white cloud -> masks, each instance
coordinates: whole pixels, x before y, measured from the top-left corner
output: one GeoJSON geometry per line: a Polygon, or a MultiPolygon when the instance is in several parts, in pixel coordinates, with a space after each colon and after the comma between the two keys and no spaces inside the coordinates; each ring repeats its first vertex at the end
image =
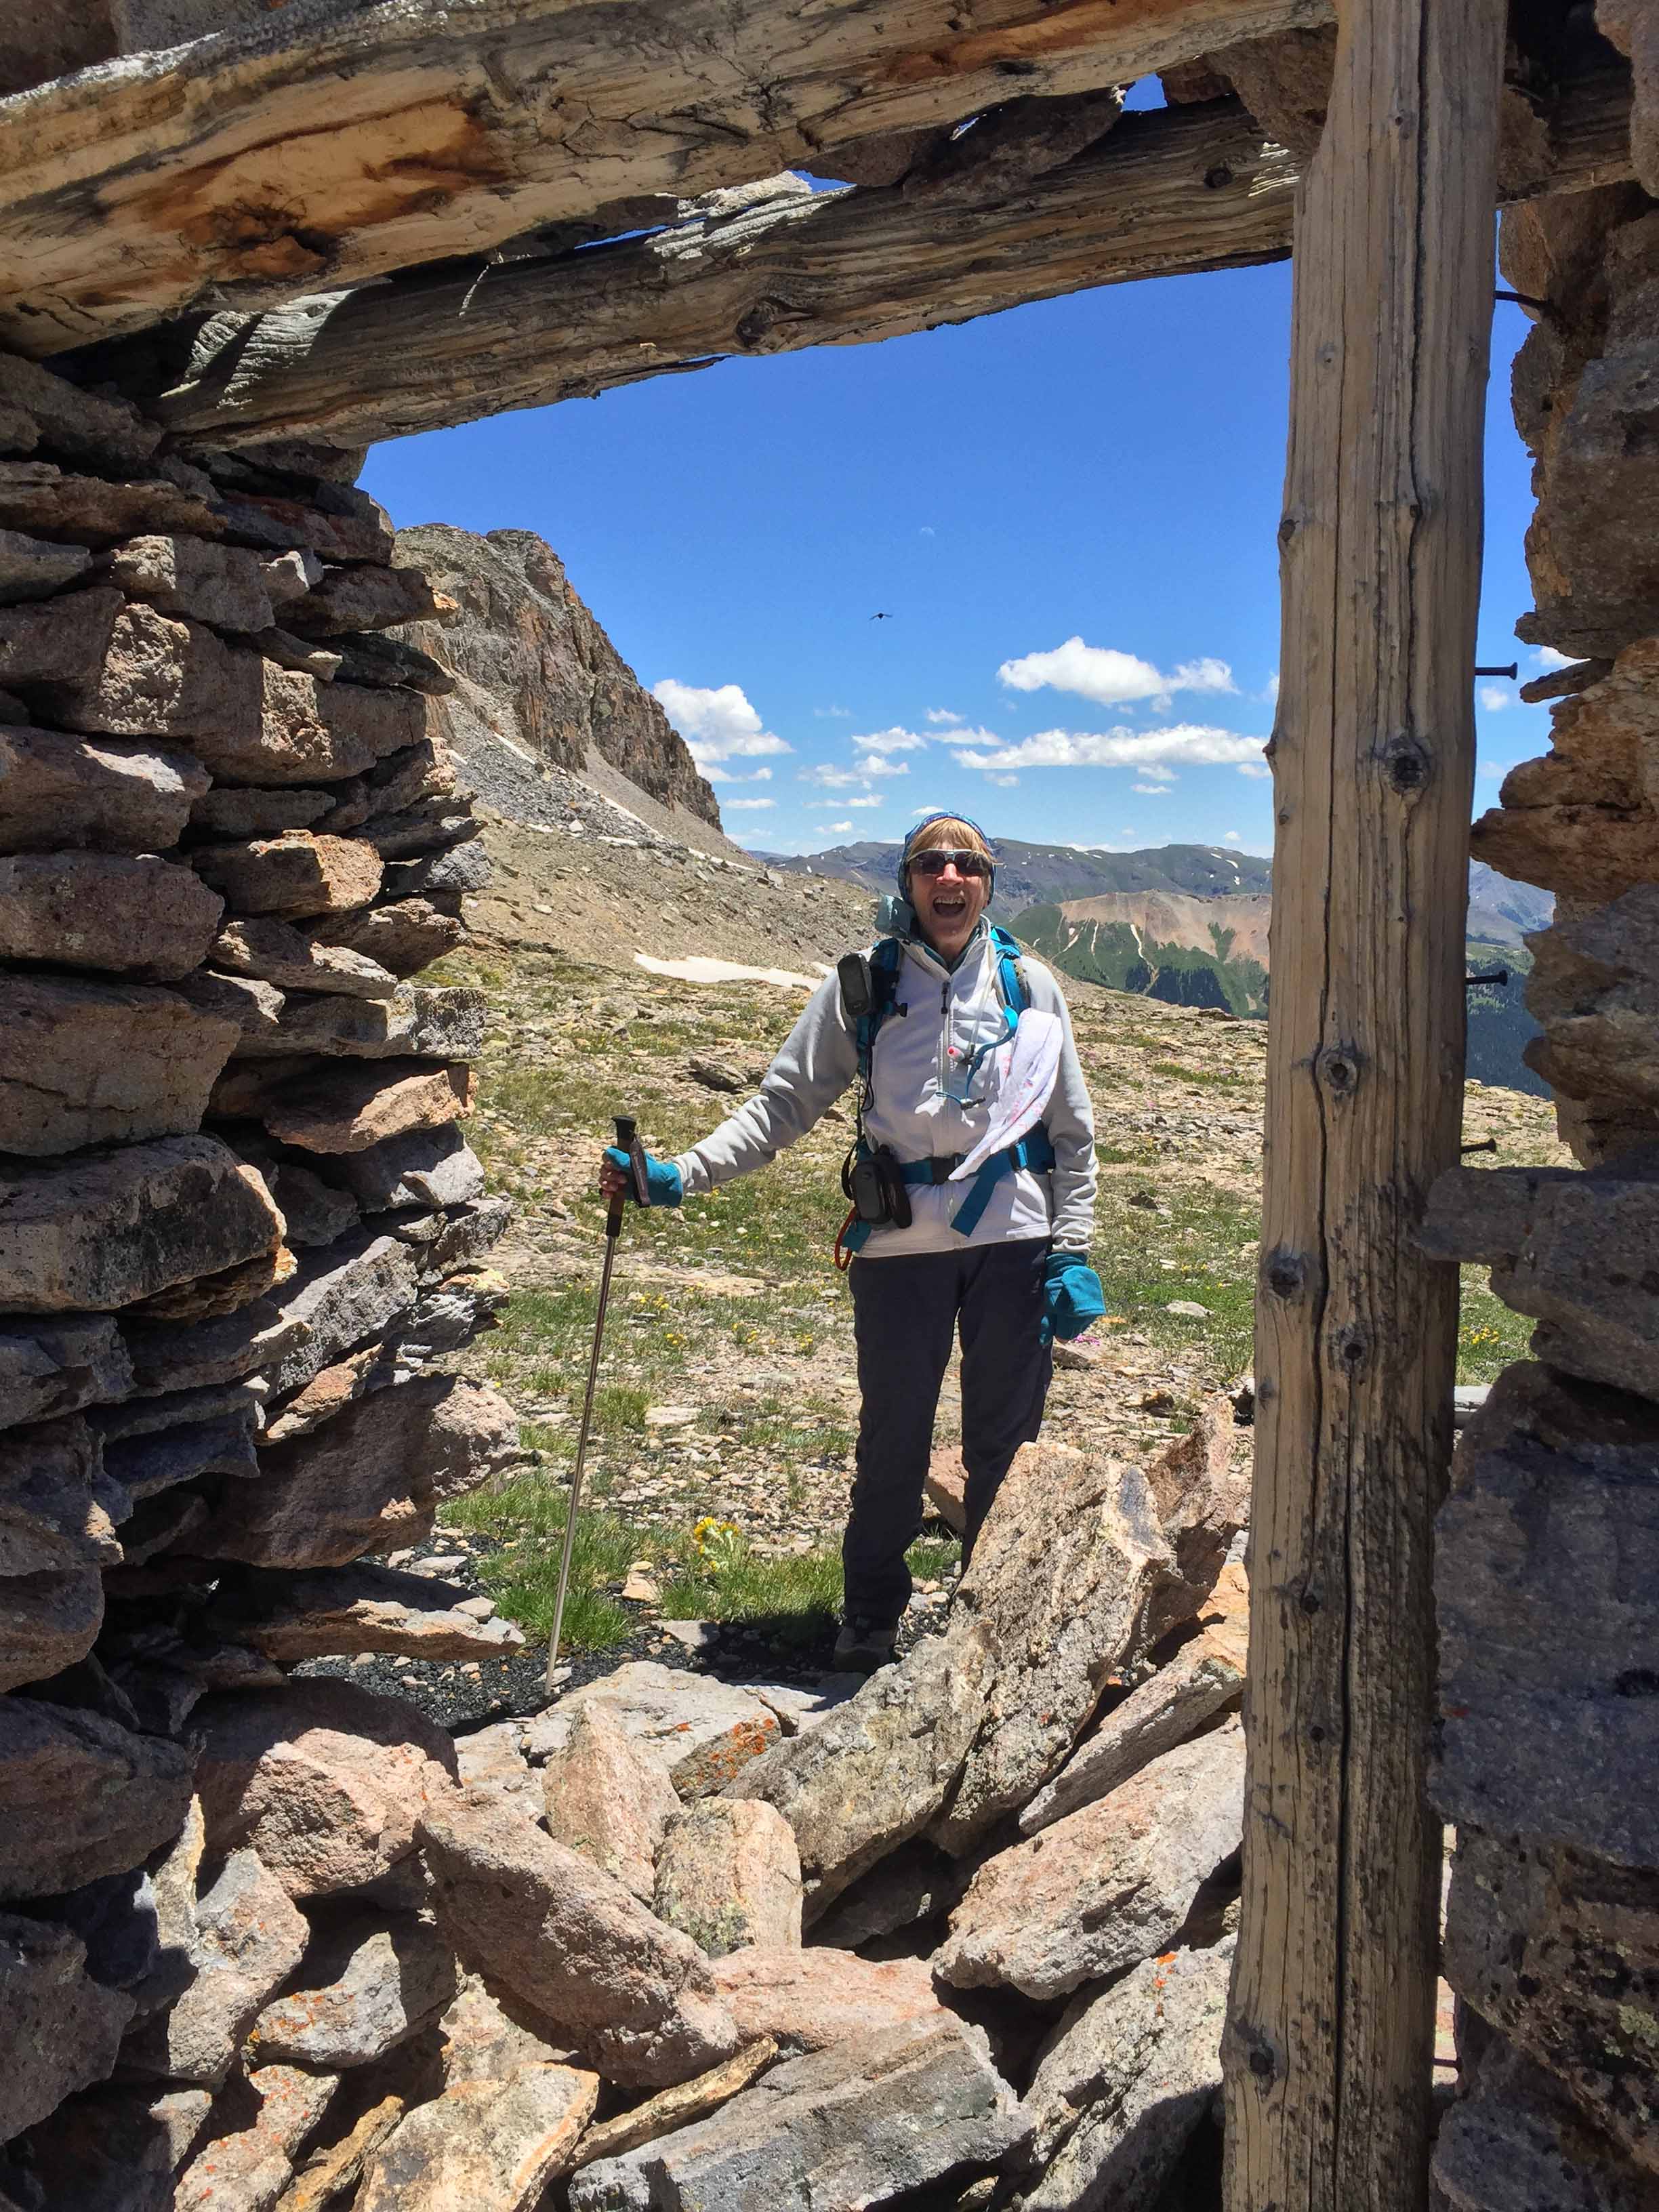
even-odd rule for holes
{"type": "Polygon", "coordinates": [[[1231,830],[1224,834],[1223,842],[1225,843],[1242,846],[1243,842],[1241,834],[1235,830],[1231,830]]]}
{"type": "Polygon", "coordinates": [[[1264,762],[1252,762],[1247,761],[1236,763],[1237,773],[1245,777],[1271,781],[1273,770],[1264,762]]]}
{"type": "Polygon", "coordinates": [[[863,796],[848,799],[845,803],[851,808],[876,808],[885,803],[881,793],[872,793],[863,796]]]}
{"type": "Polygon", "coordinates": [[[911,732],[899,726],[893,726],[884,731],[852,735],[850,741],[854,749],[864,753],[882,755],[921,749],[931,741],[924,735],[911,732]]]}
{"type": "Polygon", "coordinates": [[[881,755],[871,754],[862,757],[858,763],[859,771],[866,778],[898,776],[909,774],[908,762],[895,762],[881,755]]]}
{"type": "Polygon", "coordinates": [[[1018,775],[1011,774],[990,773],[987,776],[987,781],[993,785],[1006,787],[1012,787],[1018,785],[1020,780],[1018,775]]]}
{"type": "Polygon", "coordinates": [[[1482,709],[1492,713],[1502,712],[1512,703],[1511,694],[1497,684],[1482,684],[1478,687],[1477,696],[1479,703],[1482,709]]]}
{"type": "Polygon", "coordinates": [[[1160,785],[1172,784],[1177,778],[1174,770],[1157,763],[1144,765],[1141,772],[1147,783],[1160,785]]]}
{"type": "Polygon", "coordinates": [[[759,715],[739,685],[729,684],[715,687],[697,687],[665,678],[653,687],[653,694],[688,744],[699,769],[732,757],[786,753],[793,750],[782,738],[764,729],[759,715]]]}
{"type": "Polygon", "coordinates": [[[1263,702],[1276,706],[1279,696],[1280,677],[1279,670],[1274,670],[1269,677],[1261,694],[1263,702]]]}
{"type": "Polygon", "coordinates": [[[747,774],[732,769],[713,766],[705,772],[710,782],[740,784],[752,782],[763,782],[773,779],[774,771],[769,767],[763,767],[747,774]]]}
{"type": "Polygon", "coordinates": [[[849,832],[856,826],[850,819],[824,823],[823,828],[830,832],[849,832]]]}
{"type": "Polygon", "coordinates": [[[1106,732],[1071,732],[1059,728],[1042,732],[1014,744],[995,750],[957,751],[954,757],[961,765],[981,769],[1080,766],[1146,768],[1149,764],[1173,761],[1186,765],[1231,765],[1259,759],[1265,740],[1209,726],[1182,724],[1142,732],[1121,725],[1106,732]]]}
{"type": "Polygon", "coordinates": [[[1500,779],[1509,773],[1511,763],[1487,762],[1478,764],[1476,774],[1480,778],[1500,779]]]}
{"type": "Polygon", "coordinates": [[[1168,784],[1152,783],[1135,781],[1131,787],[1137,793],[1147,795],[1162,797],[1170,795],[1168,784]]]}
{"type": "Polygon", "coordinates": [[[965,720],[962,715],[951,710],[931,708],[926,711],[925,719],[931,724],[938,726],[958,726],[965,720]]]}
{"type": "Polygon", "coordinates": [[[827,718],[850,719],[853,711],[837,704],[826,707],[814,708],[815,717],[822,719],[827,718]]]}
{"type": "Polygon", "coordinates": [[[1574,656],[1565,653],[1547,646],[1536,648],[1531,658],[1540,671],[1551,672],[1576,665],[1574,656]]]}
{"type": "Polygon", "coordinates": [[[727,799],[723,804],[726,811],[770,810],[775,807],[777,802],[770,798],[727,799]]]}
{"type": "Polygon", "coordinates": [[[929,526],[921,526],[919,529],[919,534],[933,537],[937,535],[935,527],[929,526]]]}
{"type": "Polygon", "coordinates": [[[1045,687],[1065,690],[1109,706],[1163,698],[1176,691],[1232,693],[1237,690],[1228,663],[1210,656],[1183,663],[1167,674],[1137,656],[1115,648],[1090,646],[1076,635],[1055,649],[1031,653],[1004,662],[998,670],[999,681],[1011,689],[1029,692],[1045,687]]]}

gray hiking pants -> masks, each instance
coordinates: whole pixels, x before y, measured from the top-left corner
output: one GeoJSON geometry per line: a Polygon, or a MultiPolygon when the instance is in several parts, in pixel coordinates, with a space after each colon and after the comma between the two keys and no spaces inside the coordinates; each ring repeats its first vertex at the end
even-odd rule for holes
{"type": "Polygon", "coordinates": [[[855,1261],[850,1271],[861,1406],[852,1509],[843,1540],[846,1613],[890,1626],[903,1613],[913,1583],[903,1556],[920,1528],[937,1402],[955,1334],[962,1347],[962,1445],[967,1482],[964,1563],[1017,1449],[1038,1433],[1052,1370],[1052,1352],[1039,1339],[1048,1239],[1027,1239],[940,1252],[855,1261]]]}

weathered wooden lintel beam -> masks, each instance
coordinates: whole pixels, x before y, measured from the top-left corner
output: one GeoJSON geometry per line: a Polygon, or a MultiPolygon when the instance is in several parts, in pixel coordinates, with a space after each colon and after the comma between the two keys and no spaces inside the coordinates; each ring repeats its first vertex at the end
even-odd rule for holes
{"type": "Polygon", "coordinates": [[[520,234],[641,193],[689,197],[822,161],[839,144],[966,117],[1022,94],[1054,96],[1124,82],[1214,47],[1331,20],[1332,0],[395,0],[337,17],[319,0],[295,0],[260,27],[222,33],[168,52],[135,55],[0,101],[0,342],[40,357],[213,307],[252,308],[450,257],[484,253],[520,234]]]}
{"type": "MultiPolygon", "coordinates": [[[[1127,115],[1084,153],[990,201],[945,204],[890,186],[815,195],[790,178],[739,211],[699,219],[649,236],[547,258],[447,266],[252,316],[228,313],[132,340],[96,365],[152,407],[180,439],[243,445],[299,435],[359,444],[576,397],[736,356],[872,341],[1091,287],[1272,260],[1289,254],[1297,162],[1263,138],[1236,100],[1127,115]]],[[[1574,189],[1629,176],[1629,82],[1613,70],[1570,88],[1553,118],[1547,160],[1533,188],[1574,189]]]]}

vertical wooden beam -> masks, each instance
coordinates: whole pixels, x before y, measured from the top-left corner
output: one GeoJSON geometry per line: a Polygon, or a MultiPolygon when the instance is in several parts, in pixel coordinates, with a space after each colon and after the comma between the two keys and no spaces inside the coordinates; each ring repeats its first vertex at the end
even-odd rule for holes
{"type": "Polygon", "coordinates": [[[1440,1836],[1424,1794],[1435,1675],[1431,1528],[1449,1451],[1457,1293],[1455,1269],[1423,1260],[1410,1240],[1429,1184],[1457,1155],[1464,1049],[1463,941],[1474,749],[1472,694],[1481,539],[1481,458],[1492,284],[1496,127],[1504,37],[1503,0],[1343,0],[1335,81],[1322,143],[1297,194],[1291,428],[1281,545],[1283,598],[1265,1209],[1257,1311],[1257,1412],[1243,1919],[1225,2043],[1229,2212],[1420,2212],[1426,2198],[1440,1836]]]}

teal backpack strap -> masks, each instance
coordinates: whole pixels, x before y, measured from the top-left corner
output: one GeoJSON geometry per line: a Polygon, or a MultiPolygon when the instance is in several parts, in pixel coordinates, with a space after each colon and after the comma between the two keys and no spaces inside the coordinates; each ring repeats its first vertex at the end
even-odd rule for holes
{"type": "Polygon", "coordinates": [[[870,1102],[873,1046],[878,1031],[893,1006],[903,955],[902,941],[894,936],[878,939],[869,957],[872,989],[872,1002],[869,1011],[853,1023],[860,1087],[858,1114],[860,1138],[862,1116],[870,1102]]]}
{"type": "Polygon", "coordinates": [[[992,925],[988,932],[996,954],[999,987],[1005,1007],[1010,1015],[1011,1026],[1030,1004],[1030,995],[1025,975],[1022,951],[1016,940],[999,927],[992,925]]]}

